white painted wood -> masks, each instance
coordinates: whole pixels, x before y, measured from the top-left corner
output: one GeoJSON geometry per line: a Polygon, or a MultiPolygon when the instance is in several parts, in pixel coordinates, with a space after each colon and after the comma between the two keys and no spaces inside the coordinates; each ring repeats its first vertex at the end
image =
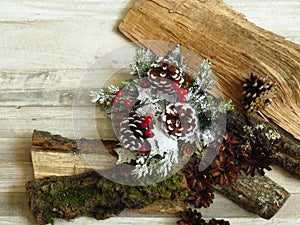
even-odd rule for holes
{"type": "MultiPolygon", "coordinates": [[[[24,183],[33,178],[33,174],[30,154],[31,136],[33,129],[46,130],[73,138],[72,109],[74,94],[82,76],[89,67],[101,56],[115,48],[129,42],[117,32],[116,26],[135,0],[68,0],[64,1],[52,0],[0,0],[0,133],[0,225],[30,225],[35,224],[25,202],[24,183]]],[[[277,215],[269,221],[258,218],[242,209],[220,195],[216,195],[215,202],[210,208],[201,210],[204,217],[219,217],[228,218],[233,225],[287,225],[293,225],[300,224],[300,181],[279,168],[275,167],[273,171],[266,173],[293,194],[277,215]]],[[[224,0],[235,9],[244,14],[251,21],[264,28],[282,35],[292,41],[300,43],[300,1],[296,0],[224,0]]],[[[71,223],[56,219],[56,224],[111,224],[174,224],[177,219],[173,216],[151,215],[142,215],[130,212],[123,212],[120,216],[103,221],[99,221],[89,218],[76,219],[71,223]]],[[[103,115],[96,114],[97,120],[103,120],[103,115]]],[[[82,114],[82,120],[90,115],[82,114]]],[[[108,136],[113,135],[106,130],[108,136]]],[[[102,77],[104,82],[108,77],[102,77]]]]}

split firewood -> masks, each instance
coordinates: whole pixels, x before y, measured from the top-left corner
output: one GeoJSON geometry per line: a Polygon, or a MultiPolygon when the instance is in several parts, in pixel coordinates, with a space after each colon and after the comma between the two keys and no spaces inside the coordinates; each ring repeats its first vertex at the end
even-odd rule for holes
{"type": "MultiPolygon", "coordinates": [[[[242,108],[243,96],[243,82],[252,73],[268,79],[278,87],[277,96],[273,103],[262,111],[267,118],[299,140],[300,136],[300,122],[299,118],[300,112],[300,46],[286,40],[280,36],[260,28],[250,22],[241,14],[235,11],[221,0],[208,0],[204,1],[186,0],[138,0],[123,20],[119,26],[120,32],[133,41],[138,41],[144,46],[161,55],[161,51],[166,51],[171,47],[167,44],[163,45],[156,42],[145,42],[149,40],[155,40],[179,43],[202,58],[207,58],[212,62],[214,75],[220,86],[221,92],[234,101],[236,108],[242,108]]],[[[199,64],[191,62],[190,67],[199,64]]]]}

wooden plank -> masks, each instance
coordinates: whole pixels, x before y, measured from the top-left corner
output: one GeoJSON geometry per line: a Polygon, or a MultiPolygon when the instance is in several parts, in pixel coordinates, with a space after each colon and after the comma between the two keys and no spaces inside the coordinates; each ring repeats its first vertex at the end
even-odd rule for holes
{"type": "MultiPolygon", "coordinates": [[[[15,107],[30,106],[73,106],[74,97],[79,88],[83,88],[83,83],[86,89],[86,95],[88,96],[90,90],[95,90],[105,85],[116,84],[120,84],[122,80],[128,79],[130,76],[127,70],[118,71],[114,63],[105,64],[106,69],[92,69],[86,70],[82,69],[74,70],[58,70],[48,71],[44,70],[12,71],[0,71],[0,106],[11,106],[15,107]]],[[[93,105],[90,98],[88,97],[86,102],[81,100],[80,104],[76,102],[77,106],[81,105],[82,106],[93,105]]]]}
{"type": "Polygon", "coordinates": [[[117,33],[115,27],[118,21],[114,20],[110,20],[103,22],[95,20],[79,20],[75,22],[66,20],[68,21],[32,21],[12,22],[0,22],[0,30],[1,34],[0,39],[0,70],[41,70],[74,69],[90,68],[95,59],[117,47],[128,43],[121,35],[117,33]]]}
{"type": "Polygon", "coordinates": [[[299,14],[300,2],[296,0],[284,1],[286,0],[268,0],[264,1],[256,0],[251,1],[251,4],[247,4],[250,3],[245,1],[229,0],[224,1],[231,6],[237,11],[243,13],[249,21],[254,22],[258,26],[276,33],[285,37],[289,40],[300,44],[300,25],[299,14]]]}
{"type": "Polygon", "coordinates": [[[36,0],[26,0],[21,2],[17,0],[10,0],[9,2],[5,1],[0,3],[0,21],[21,21],[30,20],[28,21],[37,20],[79,20],[83,19],[106,20],[119,19],[123,11],[128,10],[131,6],[133,1],[123,0],[114,0],[110,1],[96,0],[67,0],[63,2],[56,0],[53,1],[49,0],[38,1],[36,0]]]}

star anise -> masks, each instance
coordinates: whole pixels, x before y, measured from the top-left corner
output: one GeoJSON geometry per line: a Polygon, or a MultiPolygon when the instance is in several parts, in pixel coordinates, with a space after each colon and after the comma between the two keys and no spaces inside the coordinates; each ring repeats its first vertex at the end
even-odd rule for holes
{"type": "Polygon", "coordinates": [[[220,150],[220,153],[215,159],[210,166],[209,172],[212,176],[214,179],[215,183],[220,184],[224,184],[229,185],[229,184],[237,179],[237,175],[240,170],[240,168],[236,163],[236,162],[235,158],[230,156],[225,156],[220,150]]]}
{"type": "Polygon", "coordinates": [[[213,218],[213,219],[210,220],[208,225],[230,225],[230,223],[229,222],[222,219],[223,220],[217,220],[213,218]]]}
{"type": "Polygon", "coordinates": [[[265,174],[264,169],[268,170],[268,171],[272,170],[270,166],[272,162],[272,159],[269,151],[266,147],[262,145],[258,139],[254,142],[255,141],[250,141],[249,144],[249,148],[240,150],[242,154],[241,159],[242,157],[240,165],[246,173],[246,175],[251,174],[252,178],[255,175],[256,171],[261,175],[263,176],[265,174]]]}
{"type": "Polygon", "coordinates": [[[187,211],[181,213],[181,220],[177,221],[177,224],[182,225],[208,225],[202,218],[202,217],[201,213],[196,210],[192,210],[190,207],[187,211]]]}

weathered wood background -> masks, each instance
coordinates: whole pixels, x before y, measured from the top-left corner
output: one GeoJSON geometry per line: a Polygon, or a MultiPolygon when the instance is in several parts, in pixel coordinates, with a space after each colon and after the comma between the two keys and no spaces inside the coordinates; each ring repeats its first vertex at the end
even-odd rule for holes
{"type": "MultiPolygon", "coordinates": [[[[0,168],[0,225],[18,225],[35,224],[26,205],[24,182],[33,179],[33,173],[30,155],[31,137],[33,129],[45,130],[73,138],[72,109],[73,99],[78,83],[85,72],[98,57],[121,45],[129,42],[117,32],[117,26],[135,0],[69,0],[65,1],[49,0],[9,0],[0,0],[0,153],[1,157],[0,168]]],[[[294,0],[246,0],[242,1],[234,0],[224,0],[231,6],[257,25],[281,35],[292,41],[300,44],[300,1],[294,0]]],[[[204,217],[220,217],[229,219],[233,225],[239,225],[300,224],[300,182],[278,168],[274,168],[268,175],[291,193],[289,200],[277,215],[269,221],[263,220],[245,211],[218,194],[211,208],[202,210],[204,217]]],[[[176,218],[162,215],[148,216],[123,212],[120,217],[116,217],[103,221],[98,221],[88,218],[75,219],[73,224],[175,224],[176,218]]],[[[57,224],[69,224],[68,222],[56,220],[57,224]]]]}

